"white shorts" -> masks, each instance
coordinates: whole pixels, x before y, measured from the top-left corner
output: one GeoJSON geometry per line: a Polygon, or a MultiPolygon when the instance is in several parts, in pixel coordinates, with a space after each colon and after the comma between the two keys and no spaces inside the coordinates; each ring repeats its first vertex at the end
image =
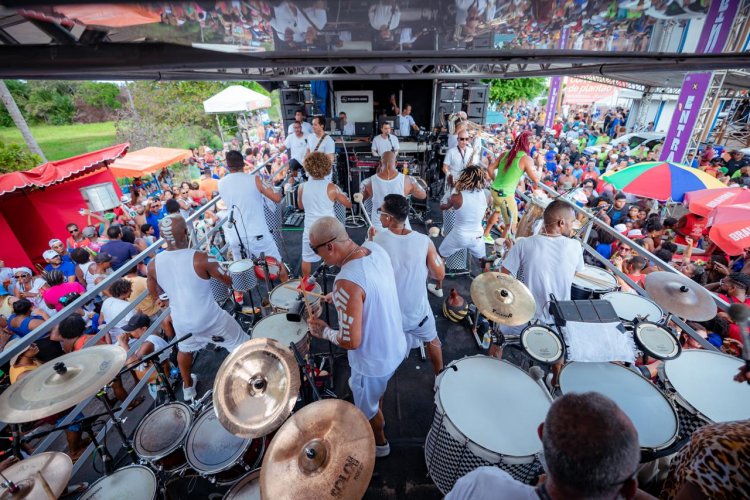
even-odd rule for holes
{"type": "Polygon", "coordinates": [[[387,388],[388,381],[393,375],[393,373],[382,377],[373,377],[367,376],[352,370],[349,382],[350,387],[352,391],[355,406],[363,412],[368,420],[374,419],[380,408],[380,400],[383,396],[387,388]]]}
{"type": "MultiPolygon", "coordinates": [[[[273,238],[269,233],[265,235],[253,236],[247,238],[243,238],[246,250],[251,257],[259,258],[261,253],[274,258],[281,263],[282,258],[273,238]]],[[[234,259],[238,261],[241,257],[240,246],[239,243],[231,245],[232,254],[234,259]]]]}
{"type": "MultiPolygon", "coordinates": [[[[250,338],[243,330],[230,314],[222,310],[211,328],[200,332],[193,332],[193,335],[186,340],[178,343],[178,351],[183,352],[191,353],[201,350],[211,343],[224,348],[231,353],[250,338]],[[222,341],[214,340],[214,337],[223,337],[222,341]]],[[[176,336],[181,337],[182,335],[179,331],[176,336]]]]}
{"type": "Polygon", "coordinates": [[[486,258],[486,252],[485,243],[483,239],[483,234],[473,235],[465,234],[453,229],[445,238],[440,245],[438,249],[439,254],[445,258],[449,257],[457,252],[465,249],[469,251],[476,259],[486,258]]]}
{"type": "Polygon", "coordinates": [[[405,331],[407,338],[407,343],[410,349],[419,347],[420,343],[423,342],[429,343],[438,337],[434,315],[430,312],[425,316],[427,318],[421,326],[416,326],[412,329],[405,331]]]}
{"type": "Polygon", "coordinates": [[[309,241],[309,234],[306,228],[303,232],[302,238],[301,259],[302,261],[312,263],[321,261],[321,257],[314,252],[310,246],[309,241]]]}

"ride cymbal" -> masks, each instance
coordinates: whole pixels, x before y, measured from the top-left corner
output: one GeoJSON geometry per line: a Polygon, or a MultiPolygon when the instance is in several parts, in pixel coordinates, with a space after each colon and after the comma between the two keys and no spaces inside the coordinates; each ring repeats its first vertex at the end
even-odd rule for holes
{"type": "Polygon", "coordinates": [[[668,312],[687,320],[698,321],[706,321],[716,317],[717,307],[710,292],[703,287],[684,275],[665,271],[658,271],[646,275],[644,287],[651,299],[668,312]]]}
{"type": "Polygon", "coordinates": [[[273,339],[265,338],[248,340],[227,357],[219,368],[214,382],[213,397],[214,408],[221,423],[228,431],[240,437],[253,439],[264,436],[276,429],[286,420],[296,403],[301,382],[297,363],[289,349],[273,339]]]}
{"type": "Polygon", "coordinates": [[[115,345],[103,345],[90,347],[63,355],[40,366],[26,375],[18,382],[12,385],[0,395],[0,420],[9,423],[21,423],[34,421],[52,415],[69,408],[94,395],[113,379],[124,365],[127,357],[125,350],[115,345]]]}
{"type": "Polygon", "coordinates": [[[58,452],[44,452],[21,461],[2,471],[3,476],[13,483],[18,490],[12,493],[4,479],[0,482],[0,499],[40,499],[57,498],[65,492],[72,474],[73,464],[68,455],[58,452]]]}
{"type": "Polygon", "coordinates": [[[375,466],[375,442],[372,429],[364,414],[350,403],[340,400],[329,399],[315,402],[303,408],[287,420],[276,433],[264,457],[261,468],[260,485],[262,498],[278,500],[318,499],[322,498],[361,499],[367,489],[375,466]]]}
{"type": "Polygon", "coordinates": [[[496,323],[509,326],[517,326],[528,322],[534,315],[536,308],[536,303],[529,289],[520,281],[508,275],[497,272],[489,272],[478,275],[472,282],[470,292],[472,300],[482,315],[496,323]]]}

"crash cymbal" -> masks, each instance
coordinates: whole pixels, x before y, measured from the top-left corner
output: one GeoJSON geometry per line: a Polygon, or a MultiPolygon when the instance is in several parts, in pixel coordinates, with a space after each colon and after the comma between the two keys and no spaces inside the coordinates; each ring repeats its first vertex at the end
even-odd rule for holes
{"type": "Polygon", "coordinates": [[[126,361],[127,353],[121,347],[114,345],[102,345],[90,347],[61,356],[42,365],[26,375],[18,382],[12,385],[0,395],[0,420],[9,423],[21,423],[34,421],[57,413],[75,405],[98,392],[116,376],[126,361]]]}
{"type": "Polygon", "coordinates": [[[265,338],[248,340],[226,358],[219,369],[214,382],[213,401],[219,420],[226,430],[238,436],[252,439],[264,436],[276,429],[287,419],[296,403],[301,382],[297,363],[289,349],[273,339],[265,338]]]}
{"type": "Polygon", "coordinates": [[[261,468],[260,485],[263,498],[278,500],[305,499],[332,497],[346,499],[361,499],[367,489],[375,465],[375,442],[373,432],[364,414],[350,403],[340,400],[329,399],[315,402],[303,408],[287,420],[276,433],[264,457],[261,468]]]}
{"type": "Polygon", "coordinates": [[[646,275],[645,288],[652,300],[668,312],[687,320],[698,321],[706,321],[716,317],[717,307],[710,292],[703,287],[684,275],[665,271],[659,271],[646,275]]]}
{"type": "Polygon", "coordinates": [[[489,272],[478,275],[472,282],[470,291],[472,300],[481,314],[493,322],[509,326],[516,326],[528,322],[534,315],[536,308],[536,303],[529,289],[520,281],[508,275],[497,272],[489,272]]]}
{"type": "Polygon", "coordinates": [[[39,499],[58,498],[66,489],[72,473],[73,464],[68,455],[58,452],[44,452],[21,461],[2,471],[3,476],[14,484],[17,491],[11,492],[4,479],[0,480],[0,499],[39,499]]]}

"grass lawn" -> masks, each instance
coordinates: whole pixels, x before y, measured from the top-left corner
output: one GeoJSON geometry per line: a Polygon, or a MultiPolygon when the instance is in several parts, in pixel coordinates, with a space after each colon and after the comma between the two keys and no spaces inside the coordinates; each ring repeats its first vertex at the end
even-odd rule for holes
{"type": "MultiPolygon", "coordinates": [[[[102,122],[100,123],[65,125],[60,126],[42,125],[31,127],[32,133],[48,160],[58,160],[111,146],[116,143],[114,122],[102,122]]],[[[7,143],[25,144],[18,129],[13,128],[0,128],[0,140],[7,143]]]]}

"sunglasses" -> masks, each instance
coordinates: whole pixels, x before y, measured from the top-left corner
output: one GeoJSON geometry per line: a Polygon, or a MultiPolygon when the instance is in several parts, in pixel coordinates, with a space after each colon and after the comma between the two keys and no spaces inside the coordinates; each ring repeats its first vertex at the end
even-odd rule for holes
{"type": "Polygon", "coordinates": [[[77,229],[73,229],[69,230],[70,235],[71,234],[75,234],[79,232],[79,230],[77,229]]]}
{"type": "Polygon", "coordinates": [[[322,247],[330,243],[334,242],[337,238],[334,238],[320,244],[313,246],[311,243],[310,246],[311,250],[317,255],[318,255],[318,250],[322,247]]]}
{"type": "Polygon", "coordinates": [[[31,276],[26,274],[23,274],[19,275],[15,275],[14,277],[17,279],[24,279],[29,277],[31,276]]]}
{"type": "Polygon", "coordinates": [[[378,216],[385,216],[393,218],[393,215],[390,214],[386,212],[381,209],[377,209],[376,212],[378,216]]]}
{"type": "Polygon", "coordinates": [[[467,141],[470,139],[467,137],[461,137],[457,139],[460,141],[467,141]]]}

